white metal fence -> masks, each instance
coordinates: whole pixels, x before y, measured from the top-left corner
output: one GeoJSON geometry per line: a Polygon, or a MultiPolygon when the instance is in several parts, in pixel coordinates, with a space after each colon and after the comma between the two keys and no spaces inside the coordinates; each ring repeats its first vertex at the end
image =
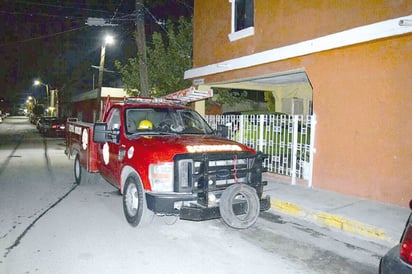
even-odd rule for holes
{"type": "Polygon", "coordinates": [[[315,132],[316,116],[312,115],[305,116],[301,115],[278,115],[272,114],[268,115],[207,115],[205,118],[215,130],[219,124],[228,126],[229,132],[229,139],[237,141],[251,147],[268,155],[263,164],[269,172],[290,176],[292,177],[292,184],[296,184],[296,178],[304,179],[308,181],[308,186],[312,187],[313,152],[313,148],[315,132]]]}

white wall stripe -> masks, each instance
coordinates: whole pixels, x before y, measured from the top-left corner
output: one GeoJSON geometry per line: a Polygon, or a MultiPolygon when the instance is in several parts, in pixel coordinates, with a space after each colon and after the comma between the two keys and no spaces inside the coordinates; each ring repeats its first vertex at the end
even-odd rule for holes
{"type": "Polygon", "coordinates": [[[238,69],[279,61],[291,58],[347,46],[398,35],[406,34],[412,32],[412,26],[408,24],[402,24],[402,22],[410,22],[412,19],[412,15],[392,19],[351,29],[317,38],[282,47],[269,50],[209,65],[188,70],[184,74],[184,79],[191,79],[238,69]]]}

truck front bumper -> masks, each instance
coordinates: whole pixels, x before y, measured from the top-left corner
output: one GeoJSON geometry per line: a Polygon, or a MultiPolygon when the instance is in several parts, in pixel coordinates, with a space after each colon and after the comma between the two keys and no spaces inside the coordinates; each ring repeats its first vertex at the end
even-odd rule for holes
{"type": "MultiPolygon", "coordinates": [[[[197,196],[192,194],[182,194],[178,195],[174,194],[160,194],[146,193],[146,198],[148,209],[158,214],[173,215],[179,215],[179,219],[198,221],[220,218],[221,216],[218,204],[206,207],[202,206],[197,203],[197,196]]],[[[260,198],[260,211],[267,211],[270,207],[270,196],[260,198]]],[[[233,204],[234,213],[237,215],[245,213],[246,203],[233,204]]]]}

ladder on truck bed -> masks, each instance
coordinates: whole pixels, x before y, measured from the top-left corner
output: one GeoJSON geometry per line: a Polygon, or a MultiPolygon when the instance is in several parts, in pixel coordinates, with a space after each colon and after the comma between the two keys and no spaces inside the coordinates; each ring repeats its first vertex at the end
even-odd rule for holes
{"type": "Polygon", "coordinates": [[[122,100],[112,100],[109,95],[108,95],[104,105],[103,112],[103,119],[107,115],[108,111],[113,104],[118,103],[129,103],[133,101],[143,102],[162,103],[168,102],[171,103],[187,104],[198,101],[213,97],[213,89],[205,90],[197,90],[194,86],[169,94],[159,98],[145,97],[126,97],[122,100]]]}
{"type": "Polygon", "coordinates": [[[197,90],[193,87],[190,87],[161,97],[170,100],[177,100],[181,101],[186,104],[191,103],[197,101],[204,100],[208,98],[213,97],[213,91],[212,89],[206,90],[197,90]]]}

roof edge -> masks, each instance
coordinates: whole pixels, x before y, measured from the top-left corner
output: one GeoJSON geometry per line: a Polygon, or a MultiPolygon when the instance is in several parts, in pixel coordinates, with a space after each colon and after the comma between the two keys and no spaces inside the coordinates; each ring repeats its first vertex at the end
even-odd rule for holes
{"type": "Polygon", "coordinates": [[[410,33],[412,32],[412,26],[402,23],[412,21],[412,15],[407,16],[400,17],[354,28],[332,34],[286,46],[248,55],[241,57],[187,70],[184,74],[184,79],[191,79],[234,70],[255,66],[310,54],[357,44],[384,38],[410,33]]]}

